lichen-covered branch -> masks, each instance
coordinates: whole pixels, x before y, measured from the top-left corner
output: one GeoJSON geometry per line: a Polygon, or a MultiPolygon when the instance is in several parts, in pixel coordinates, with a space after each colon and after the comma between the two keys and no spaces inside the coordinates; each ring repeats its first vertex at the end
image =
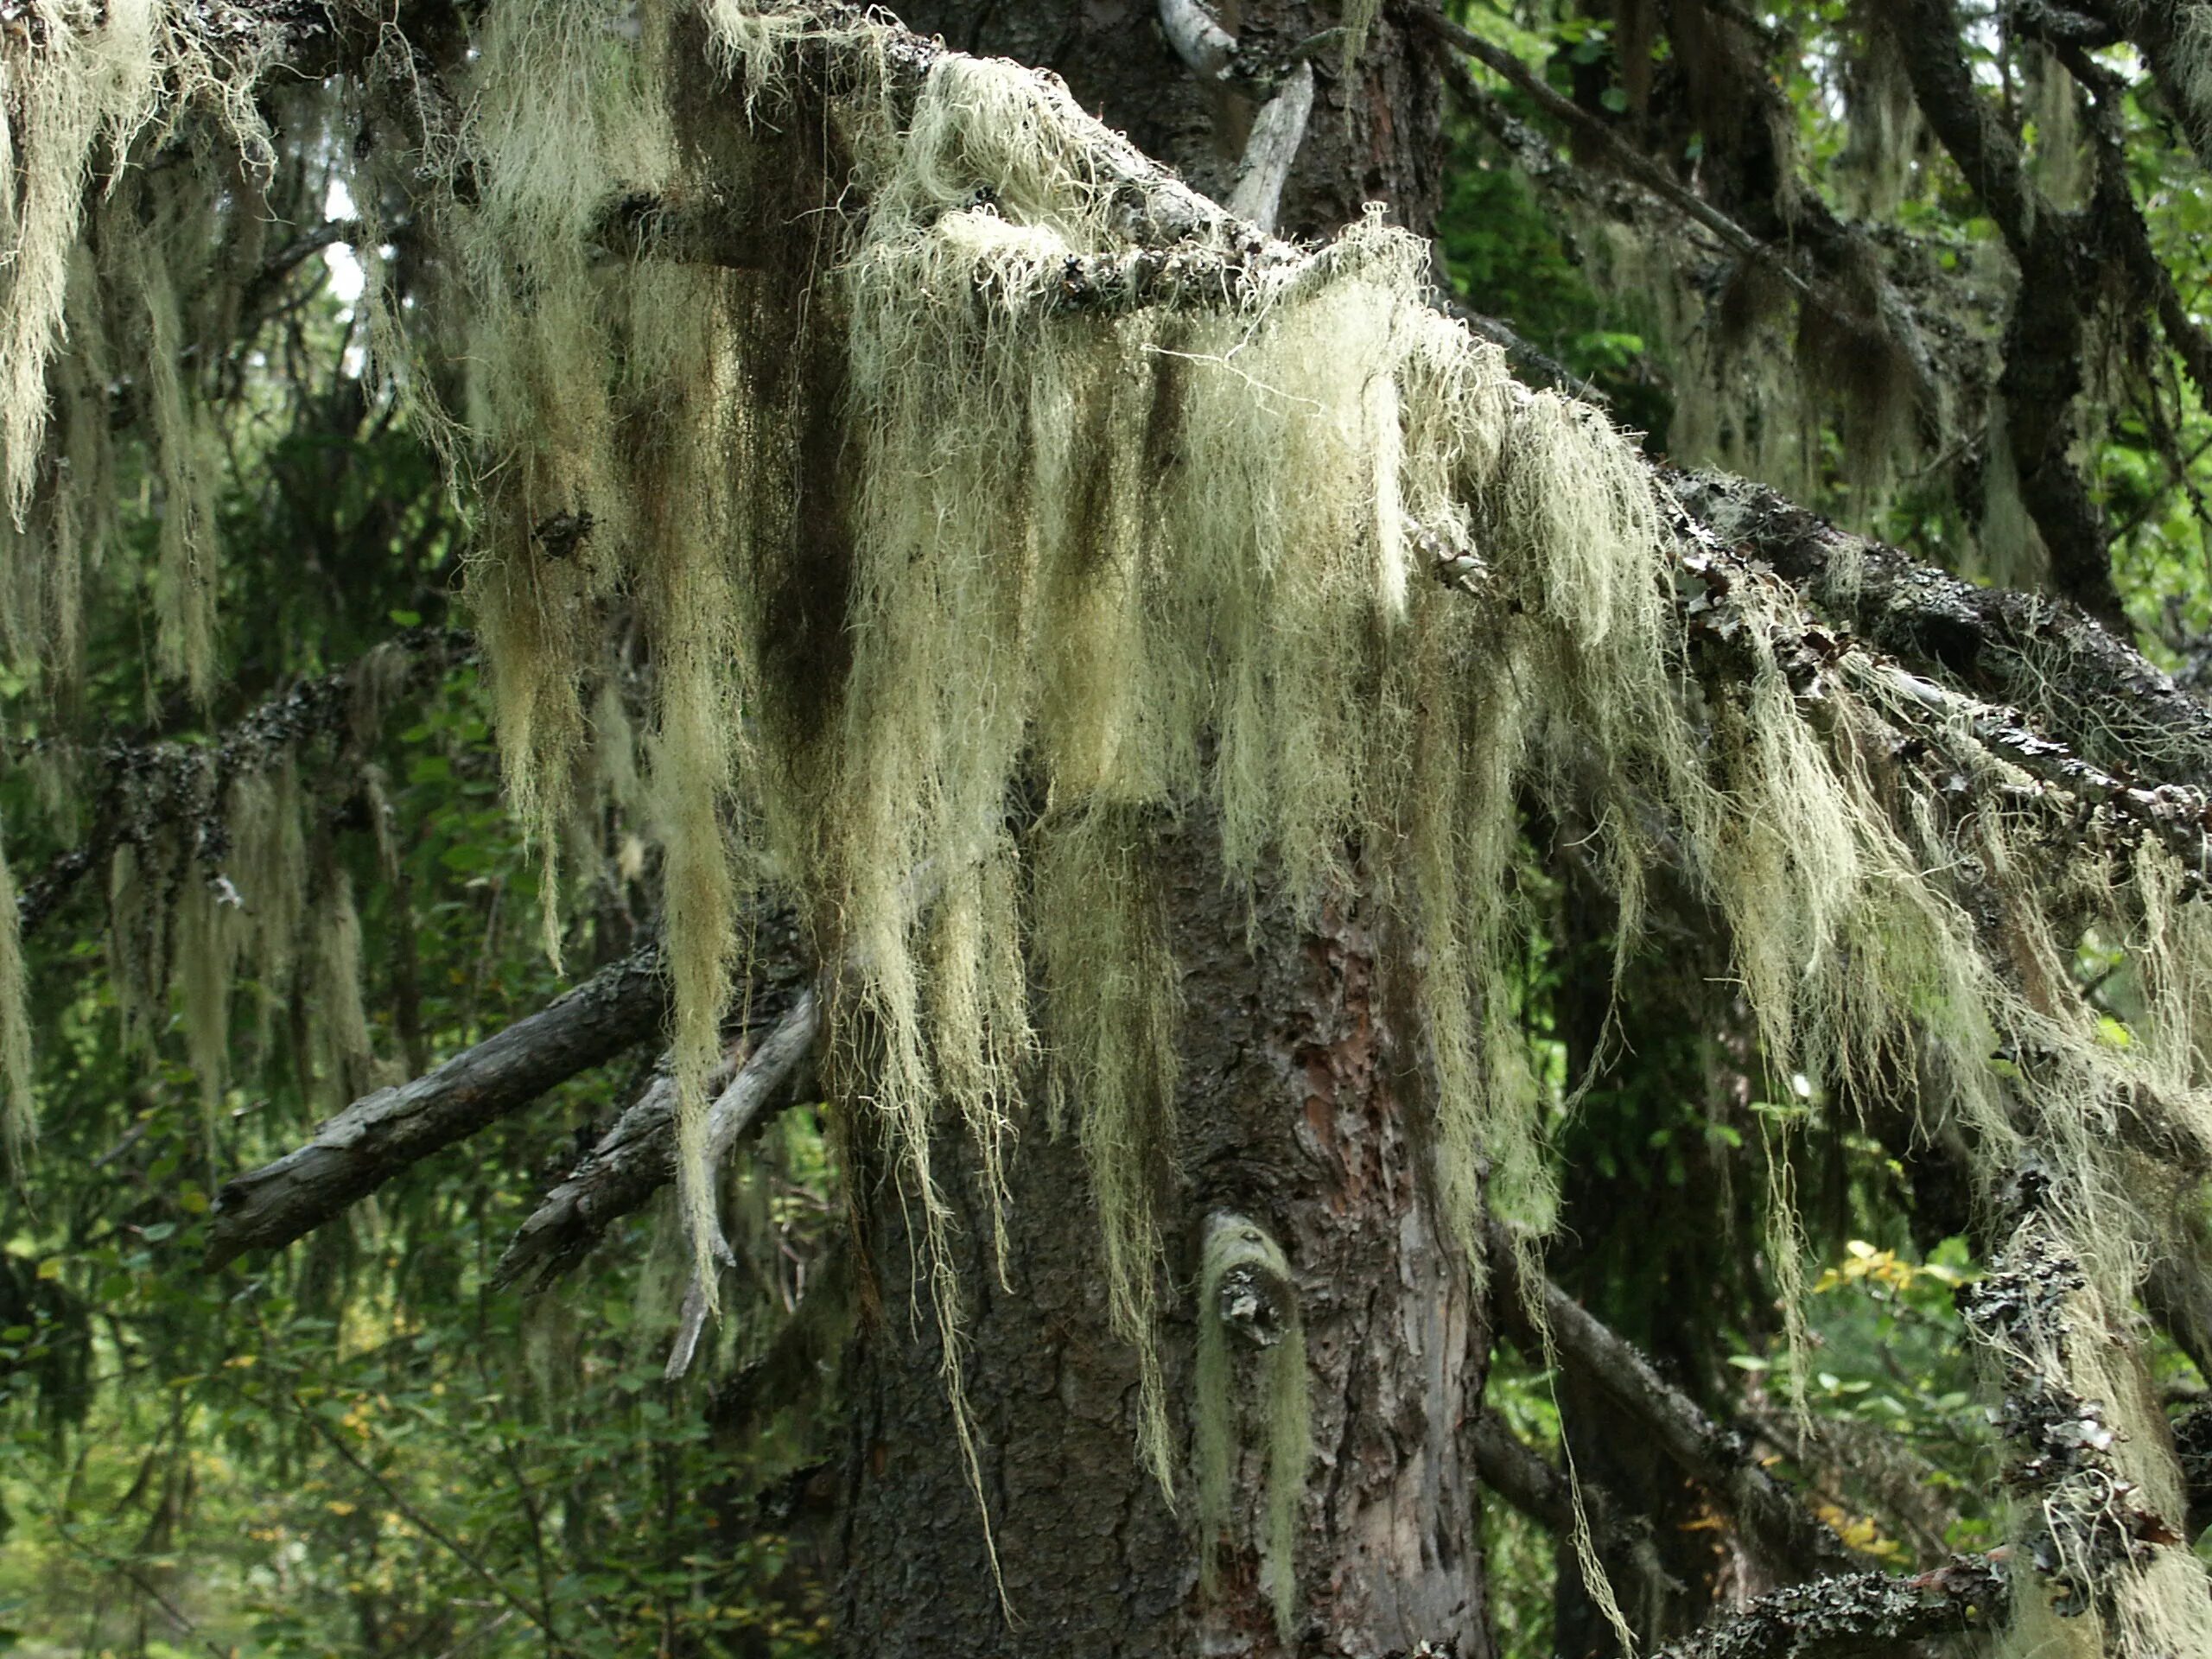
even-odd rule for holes
{"type": "Polygon", "coordinates": [[[329,1219],[419,1160],[526,1105],[556,1084],[606,1061],[660,1031],[666,1015],[668,992],[657,945],[633,952],[551,1003],[410,1082],[366,1096],[321,1125],[308,1141],[268,1165],[233,1179],[221,1187],[208,1223],[206,1262],[218,1269],[248,1249],[280,1248],[329,1219]]]}
{"type": "Polygon", "coordinates": [[[28,936],[50,918],[79,882],[122,845],[154,831],[174,833],[180,820],[199,825],[199,855],[212,867],[223,856],[227,839],[218,808],[225,782],[296,753],[303,743],[356,727],[377,705],[412,690],[468,657],[477,647],[474,636],[463,629],[426,627],[404,629],[346,667],[306,680],[244,715],[207,744],[108,742],[92,750],[87,764],[97,774],[89,830],[81,841],[50,859],[39,873],[22,882],[16,901],[21,929],[28,936]]]}
{"type": "MultiPolygon", "coordinates": [[[[2152,836],[2175,854],[2185,872],[2212,868],[2212,793],[2191,785],[2138,785],[2099,767],[2028,724],[2017,710],[1986,704],[1907,669],[1845,638],[1832,636],[1790,612],[1795,594],[1732,550],[1691,544],[1679,550],[1679,563],[1693,590],[1683,607],[1686,632],[1693,640],[1734,639],[1741,631],[1737,600],[1763,588],[1783,608],[1767,630],[1768,645],[1803,695],[1818,695],[1821,677],[1829,672],[1860,675],[1910,726],[1911,710],[1923,710],[1942,724],[1922,734],[1933,745],[1967,735],[1986,753],[2069,798],[2090,820],[2081,827],[2113,831],[2129,842],[2152,836]]],[[[2190,1136],[2159,1144],[2169,1152],[2196,1144],[2190,1136]]],[[[2205,1161],[2201,1147],[2189,1162],[2200,1168],[2205,1161]]]]}
{"type": "Polygon", "coordinates": [[[1658,1650],[1654,1659],[1889,1659],[1919,1642],[1968,1636],[2001,1625],[2009,1602],[2005,1570],[1990,1557],[1961,1555],[1928,1572],[1906,1576],[1872,1570],[1819,1579],[1758,1596],[1741,1610],[1658,1650]]]}
{"type": "Polygon", "coordinates": [[[1921,111],[2005,238],[2019,272],[2019,283],[2004,344],[2005,366],[1999,382],[2021,498],[2050,553],[2052,578],[2058,590],[2110,624],[2126,626],[2111,573],[2106,522],[2070,453],[2079,435],[2074,406],[2082,390],[2088,327],[2084,308],[2094,293],[2095,251],[2069,215],[2045,200],[2030,178],[2020,143],[1993,111],[1964,61],[1961,22],[1952,0],[1885,0],[1881,13],[1902,35],[1903,56],[1921,111]]]}
{"type": "Polygon", "coordinates": [[[1847,629],[1916,674],[1944,679],[1986,702],[2018,707],[2084,758],[2107,769],[2157,782],[2212,785],[2212,712],[2110,629],[2066,601],[1969,582],[1880,543],[1841,531],[1766,486],[1717,474],[1666,470],[1658,474],[1661,484],[1714,538],[1772,567],[1830,626],[1847,629]]]}
{"type": "Polygon", "coordinates": [[[2203,165],[2212,168],[2212,16],[2198,0],[2084,0],[2072,10],[2088,13],[2102,28],[2083,34],[2080,43],[2089,48],[2107,44],[2110,35],[2123,35],[2142,50],[2158,87],[2173,109],[2184,137],[2203,165]]]}
{"type": "Polygon", "coordinates": [[[1516,55],[1447,18],[1429,5],[1409,7],[1409,16],[1421,26],[1506,79],[1539,108],[1571,126],[1620,172],[1716,237],[1723,245],[1745,258],[1758,262],[1810,298],[1815,287],[1788,258],[1691,189],[1687,189],[1656,163],[1622,140],[1610,126],[1552,88],[1516,55]]]}
{"type": "Polygon", "coordinates": [[[2006,1482],[2019,1496],[2026,1529],[2015,1550],[2033,1569],[2056,1613],[2141,1628],[2162,1617],[2158,1575],[2176,1562],[2201,1626],[2208,1612],[2201,1567],[2185,1555],[2184,1516],[2161,1514],[2161,1496],[2143,1471],[2164,1462],[2177,1497],[2185,1493],[2184,1473],[2164,1446],[2137,1443],[2148,1427],[2130,1406],[2131,1380],[2110,1364],[2102,1295],[2063,1236],[2056,1211],[2063,1198],[2049,1173],[2030,1166],[2012,1183],[2012,1230],[1985,1275],[1960,1287],[1955,1297],[1967,1330],[1993,1358],[2003,1389],[1997,1424],[2006,1446],[2006,1482]]]}

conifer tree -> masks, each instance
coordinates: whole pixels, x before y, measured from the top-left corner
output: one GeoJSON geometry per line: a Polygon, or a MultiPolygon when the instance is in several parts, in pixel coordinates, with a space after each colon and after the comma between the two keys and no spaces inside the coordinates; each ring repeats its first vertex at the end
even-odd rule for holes
{"type": "MultiPolygon", "coordinates": [[[[2212,714],[2175,682],[2203,583],[2162,550],[2202,505],[2212,367],[2201,207],[2212,7],[2120,0],[1971,16],[1948,0],[1823,9],[1724,5],[915,4],[900,18],[830,0],[484,0],[479,4],[41,0],[0,16],[0,428],[7,775],[0,802],[0,1095],[29,1240],[42,1183],[88,1183],[85,1124],[39,1138],[91,1077],[149,1078],[140,1127],[189,1114],[200,1262],[146,1270],[245,1276],[334,1237],[569,1082],[640,1053],[642,1075],[533,1190],[501,1256],[454,1270],[454,1294],[518,1287],[554,1308],[574,1268],[666,1188],[670,1383],[746,1353],[713,1407],[734,1448],[773,1410],[808,1402],[834,1643],[850,1654],[1486,1654],[1502,1640],[1484,1512],[1509,1503],[1556,1538],[1560,1650],[1750,1656],[1955,1648],[2150,1656],[2212,1652],[2201,1423],[2161,1397],[2171,1372],[2212,1356],[2203,1179],[2212,1170],[2212,714]],[[1855,1272],[1914,1281],[1896,1248],[1966,1241],[1956,1316],[1994,1426],[1974,1506],[1882,1553],[1886,1446],[1815,1427],[1816,1256],[1881,1229],[1855,1272]],[[841,1211],[804,1293],[756,1307],[735,1175],[779,1112],[817,1103],[841,1211]],[[1562,277],[1448,269],[1506,174],[1562,277]],[[490,877],[494,817],[425,823],[481,709],[517,851],[490,877]],[[502,1022],[475,1003],[518,906],[553,995],[502,1022]],[[465,998],[424,979],[472,903],[417,889],[434,833],[440,882],[493,893],[465,998]],[[1544,1448],[1497,1405],[1506,1366],[1561,1426],[1544,1448]],[[343,244],[360,285],[340,315],[318,256],[343,244]],[[99,966],[59,975],[73,927],[99,966]],[[1557,326],[1559,304],[1639,332],[1557,326]]],[[[550,1653],[582,1649],[557,1631],[546,1522],[531,1507],[537,1599],[504,1591],[550,1653]]]]}

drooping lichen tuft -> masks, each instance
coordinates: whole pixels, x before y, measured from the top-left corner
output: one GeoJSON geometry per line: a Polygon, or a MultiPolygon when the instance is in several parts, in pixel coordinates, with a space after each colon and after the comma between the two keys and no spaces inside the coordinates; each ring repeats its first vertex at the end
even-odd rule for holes
{"type": "Polygon", "coordinates": [[[1294,1549],[1312,1444],[1306,1346],[1299,1288],[1281,1247],[1257,1222],[1224,1211],[1208,1217],[1202,1247],[1193,1411],[1202,1582],[1210,1594],[1217,1588],[1222,1535],[1231,1526],[1230,1495],[1240,1402],[1249,1398],[1261,1438],[1262,1510],[1255,1530],[1262,1589],[1271,1601],[1279,1635],[1289,1641],[1296,1602],[1294,1549]],[[1232,1357],[1232,1338],[1244,1363],[1232,1357]]]}
{"type": "MultiPolygon", "coordinates": [[[[961,1391],[963,1293],[945,1133],[963,1135],[993,1229],[1017,1172],[1008,1154],[1046,1052],[1052,1099],[1088,1160],[1103,1231],[1107,1301],[1140,1357],[1136,1439],[1165,1485],[1173,1473],[1163,1381],[1163,1196],[1176,1192],[1172,1118],[1177,993],[1155,838],[1190,818],[1217,833],[1226,880],[1286,894],[1294,914],[1368,883],[1409,944],[1449,1226],[1472,1254],[1487,1213],[1523,1247],[1554,1224],[1554,1091],[1531,1068],[1516,967],[1533,925],[1514,893],[1525,803],[1589,828],[1578,847],[1621,909],[1621,961],[1631,960],[1650,873],[1664,861],[1723,919],[1758,1042],[1756,1064],[1842,1103],[1878,1088],[1958,1128],[1986,1172],[2031,1144],[2075,1196],[2063,1220],[2116,1306],[2155,1240],[2121,1130],[2154,1097],[2169,1123],[2210,1145],[2211,931],[2171,855],[2078,842],[2075,803],[1984,744],[1973,715],[1846,642],[1814,639],[1791,595],[1662,516],[1643,464],[1624,435],[1572,399],[1532,391],[1427,301],[1427,251],[1371,220],[1316,251],[1213,225],[1103,134],[1056,82],[946,52],[892,98],[879,25],[718,0],[705,19],[716,67],[761,126],[708,166],[681,139],[672,32],[613,0],[482,11],[463,113],[418,155],[444,319],[380,317],[378,345],[482,508],[468,586],[488,659],[511,801],[543,859],[544,938],[563,944],[558,853],[582,789],[635,799],[652,821],[663,878],[688,1231],[696,1255],[711,1236],[703,1083],[721,1046],[747,889],[769,885],[798,902],[834,986],[837,1041],[916,1222],[955,1421],[980,1496],[975,1429],[961,1391]],[[2071,948],[2087,927],[2131,945],[2140,1015],[2125,1043],[2076,990],[2071,948]],[[768,245],[709,269],[612,245],[633,213],[654,226],[721,216],[768,245]],[[652,680],[640,785],[622,702],[633,671],[652,680]],[[449,411],[430,391],[450,369],[466,385],[449,411]]],[[[129,1029],[150,1035],[181,995],[201,1087],[216,1097],[230,1011],[194,977],[249,964],[275,1000],[304,993],[321,1026],[307,1045],[334,1101],[379,1076],[356,988],[359,920],[327,849],[309,854],[297,779],[282,768],[228,781],[231,906],[200,848],[151,831],[122,846],[111,871],[117,990],[129,1029]]],[[[100,85],[88,106],[54,115],[59,175],[41,171],[41,99],[91,98],[89,57],[147,6],[111,8],[26,69],[10,324],[39,355],[35,396],[87,432],[96,364],[53,361],[88,145],[146,124],[156,92],[100,85]]],[[[1280,1320],[1262,1344],[1268,1471],[1262,1561],[1281,1619],[1293,1606],[1292,1542],[1305,1466],[1305,1356],[1282,1253],[1249,1222],[1210,1234],[1201,1281],[1198,1489],[1210,1559],[1226,1522],[1235,1396],[1222,1295],[1240,1270],[1280,1320]]],[[[1802,359],[1885,315],[1783,338],[1790,302],[1754,261],[1732,286],[1757,342],[1693,375],[1683,431],[1770,474],[1820,462],[1802,359]]],[[[212,617],[204,442],[183,377],[148,381],[164,518],[160,653],[203,685],[212,617]]],[[[24,461],[16,495],[53,579],[5,584],[10,645],[60,603],[86,541],[56,466],[24,461]]],[[[93,299],[156,346],[188,333],[182,288],[157,256],[168,221],[129,184],[101,212],[130,206],[129,308],[93,299]]],[[[1861,450],[1882,454],[1913,413],[1902,348],[1883,346],[1861,450]]],[[[1796,1259],[1787,1189],[1777,1191],[1776,1272],[1796,1259]]],[[[26,404],[9,358],[10,467],[26,404]]],[[[1992,454],[1993,522],[2005,508],[2002,454],[1992,454]]]]}
{"type": "Polygon", "coordinates": [[[1173,1440],[1156,1338],[1163,1259],[1157,1198],[1170,1176],[1179,988],[1159,897],[1145,877],[1152,841],[1141,811],[1098,804],[1040,828],[1036,848],[1037,933],[1046,1007],[1046,1033],[1053,1064],[1052,1116],[1056,1131],[1072,1112],[1098,1208],[1111,1313],[1116,1330],[1135,1345],[1141,1360],[1141,1445],[1164,1491],[1174,1490],[1173,1440]]]}
{"type": "Polygon", "coordinates": [[[2186,136],[2195,147],[2199,158],[2212,166],[2212,5],[2196,1],[2177,7],[2171,46],[2153,66],[2175,103],[2186,136]]]}
{"type": "Polygon", "coordinates": [[[1909,77],[1901,36],[1893,25],[1874,15],[1878,8],[1863,3],[1854,6],[1854,51],[1842,78],[1848,119],[1847,137],[1837,170],[1856,194],[1856,207],[1867,219],[1883,219],[1894,213],[1910,186],[1923,125],[1909,77]]]}

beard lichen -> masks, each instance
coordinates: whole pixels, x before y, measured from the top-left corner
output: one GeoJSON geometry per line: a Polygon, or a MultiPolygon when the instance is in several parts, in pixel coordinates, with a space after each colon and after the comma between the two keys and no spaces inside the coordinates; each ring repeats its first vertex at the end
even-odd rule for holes
{"type": "Polygon", "coordinates": [[[222,228],[250,226],[255,181],[272,156],[250,93],[262,51],[251,32],[238,35],[237,57],[218,59],[175,8],[143,4],[43,8],[39,29],[11,29],[0,51],[0,86],[8,88],[7,177],[1,186],[0,457],[13,567],[0,585],[0,639],[23,669],[38,671],[49,696],[74,686],[84,571],[99,563],[115,499],[109,424],[118,385],[135,392],[153,454],[159,554],[146,581],[154,612],[154,665],[204,703],[215,683],[212,432],[189,378],[209,360],[186,289],[209,278],[208,260],[223,245],[222,228]],[[149,152],[166,143],[207,152],[156,184],[143,171],[149,152]],[[130,367],[118,379],[110,332],[119,329],[130,367]]]}
{"type": "Polygon", "coordinates": [[[1231,1494],[1240,1404],[1249,1399],[1261,1438],[1262,1502],[1255,1532],[1262,1589],[1272,1605],[1279,1637],[1292,1640],[1296,1589],[1294,1554],[1312,1440],[1306,1344],[1300,1290],[1281,1245],[1258,1223],[1241,1215],[1218,1211],[1207,1217],[1201,1254],[1192,1411],[1202,1585],[1210,1595],[1217,1588],[1221,1541],[1231,1523],[1231,1494]],[[1231,1359],[1232,1336],[1248,1363],[1240,1366],[1231,1359]]]}

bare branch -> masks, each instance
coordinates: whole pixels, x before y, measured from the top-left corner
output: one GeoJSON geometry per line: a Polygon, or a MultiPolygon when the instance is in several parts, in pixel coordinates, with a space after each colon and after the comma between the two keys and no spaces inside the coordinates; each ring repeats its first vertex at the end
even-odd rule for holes
{"type": "MultiPolygon", "coordinates": [[[[533,1288],[546,1288],[581,1261],[613,1223],[640,1208],[676,1177],[676,1090],[665,1071],[656,1077],[585,1158],[547,1194],[520,1226],[493,1270],[493,1283],[503,1286],[528,1278],[533,1288]]],[[[710,1141],[720,1122],[728,1145],[751,1125],[812,1042],[812,1030],[797,1044],[796,1001],[778,1016],[778,1027],[763,1051],[772,1047],[774,1036],[790,1036],[774,1055],[755,1055],[760,1065],[749,1088],[759,1092],[747,1117],[738,1116],[746,1102],[733,1083],[718,1100],[709,1123],[710,1141]]],[[[763,998],[753,1011],[757,1018],[767,1018],[773,999],[763,998]]],[[[739,1062],[734,1056],[723,1077],[738,1075],[739,1062]]],[[[801,990],[798,999],[813,1003],[813,992],[801,990]]],[[[811,1027],[820,1017],[813,1012],[803,1022],[811,1027]]]]}
{"type": "Polygon", "coordinates": [[[1300,59],[1255,118],[1228,205],[1230,213],[1271,233],[1275,226],[1281,195],[1304,135],[1314,99],[1314,76],[1310,62],[1300,59]]]}
{"type": "Polygon", "coordinates": [[[668,989],[656,944],[626,957],[548,1006],[408,1083],[365,1096],[323,1123],[305,1145],[223,1185],[209,1220],[206,1266],[218,1269],[248,1249],[281,1247],[332,1217],[418,1160],[526,1105],[555,1084],[602,1063],[658,1031],[665,1019],[668,989]]]}
{"type": "Polygon", "coordinates": [[[1239,46],[1235,37],[1222,29],[1211,10],[1198,0],[1158,0],[1157,10],[1164,34],[1179,58],[1201,80],[1217,81],[1229,79],[1235,73],[1239,46]]]}

